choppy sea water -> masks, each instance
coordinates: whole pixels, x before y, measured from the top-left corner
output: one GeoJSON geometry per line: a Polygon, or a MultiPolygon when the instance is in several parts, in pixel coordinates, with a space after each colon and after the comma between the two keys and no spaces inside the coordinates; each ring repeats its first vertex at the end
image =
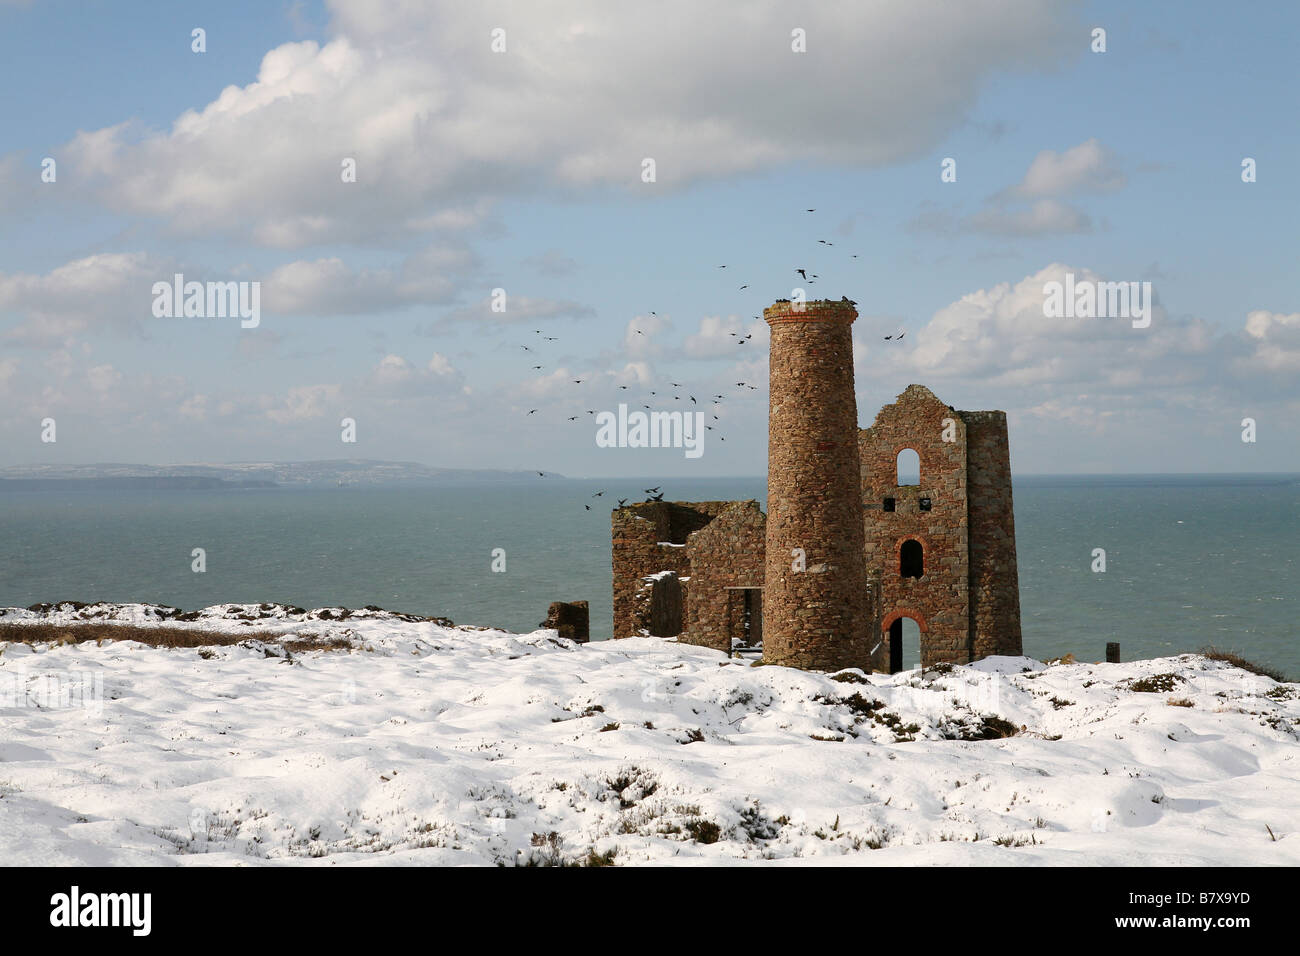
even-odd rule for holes
{"type": "MultiPolygon", "coordinates": [[[[191,609],[216,603],[276,601],[308,607],[373,605],[522,631],[538,626],[551,600],[590,600],[594,638],[608,637],[611,625],[610,510],[619,497],[643,500],[642,489],[662,486],[669,500],[765,499],[762,479],[542,480],[412,488],[396,487],[198,491],[0,491],[0,606],[58,600],[149,601],[191,609]],[[206,572],[191,571],[195,547],[206,551],[206,572]],[[505,550],[505,572],[492,572],[493,550],[505,550]]],[[[1014,495],[1025,653],[1042,658],[1071,652],[1081,659],[1102,659],[1106,641],[1120,641],[1124,659],[1164,656],[1214,644],[1300,675],[1300,476],[1017,477],[1014,495]],[[1091,571],[1096,548],[1105,549],[1106,572],[1091,571]]]]}

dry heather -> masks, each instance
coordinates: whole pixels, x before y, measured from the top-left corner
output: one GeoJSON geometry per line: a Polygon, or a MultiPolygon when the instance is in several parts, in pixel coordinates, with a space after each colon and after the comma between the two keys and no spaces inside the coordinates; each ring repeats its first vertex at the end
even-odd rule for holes
{"type": "Polygon", "coordinates": [[[215,646],[233,646],[249,640],[256,640],[279,645],[291,652],[314,650],[339,650],[351,648],[351,641],[341,636],[316,636],[263,630],[233,633],[193,628],[159,627],[116,623],[89,622],[80,624],[18,623],[0,624],[0,643],[39,643],[72,644],[105,641],[134,641],[154,647],[173,648],[193,648],[215,646]]]}

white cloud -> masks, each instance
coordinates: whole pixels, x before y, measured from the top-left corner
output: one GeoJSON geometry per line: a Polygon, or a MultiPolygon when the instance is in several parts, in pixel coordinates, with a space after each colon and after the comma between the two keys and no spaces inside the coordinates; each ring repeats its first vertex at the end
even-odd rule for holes
{"type": "Polygon", "coordinates": [[[595,314],[593,308],[574,301],[506,294],[505,311],[493,311],[493,298],[489,295],[468,305],[451,310],[434,323],[434,329],[460,323],[499,324],[518,324],[548,320],[589,317],[595,314]]]}
{"type": "Polygon", "coordinates": [[[982,233],[1012,236],[1033,236],[1053,234],[1089,233],[1093,227],[1090,218],[1080,210],[1066,203],[1052,199],[1041,199],[1024,208],[989,207],[975,213],[966,220],[965,225],[969,230],[982,233]]]}
{"type": "Polygon", "coordinates": [[[435,6],[389,0],[344,3],[332,3],[331,41],[286,43],[267,53],[253,82],[225,88],[213,102],[180,115],[169,130],[141,130],[126,124],[82,133],[61,149],[76,183],[89,182],[105,205],[163,221],[174,231],[190,234],[239,233],[274,246],[298,246],[343,238],[357,241],[418,231],[449,209],[459,213],[446,229],[482,224],[493,199],[522,192],[603,184],[646,190],[639,177],[643,157],[656,159],[659,189],[803,160],[878,165],[915,156],[936,145],[971,110],[985,81],[1000,71],[1050,69],[1080,47],[1058,5],[1044,0],[994,0],[974,5],[925,0],[900,5],[837,4],[800,11],[809,53],[791,53],[789,7],[778,0],[758,0],[744,9],[671,0],[652,5],[582,2],[524,5],[499,1],[435,6]],[[490,29],[503,24],[509,52],[490,52],[490,29]],[[356,159],[357,182],[341,181],[341,162],[356,159]],[[872,64],[870,71],[845,74],[846,61],[872,64]]]}
{"type": "Polygon", "coordinates": [[[65,345],[73,338],[97,325],[110,324],[120,328],[130,326],[152,315],[152,283],[171,276],[170,267],[141,252],[97,254],[71,261],[44,274],[17,273],[0,275],[0,310],[12,310],[25,316],[20,324],[6,331],[5,338],[13,343],[37,346],[65,345]]]}
{"type": "Polygon", "coordinates": [[[1239,359],[1235,364],[1237,371],[1243,375],[1280,373],[1287,374],[1300,373],[1300,313],[1284,314],[1261,310],[1248,312],[1244,329],[1250,345],[1250,354],[1239,359]]]}
{"type": "Polygon", "coordinates": [[[1062,197],[1113,192],[1125,187],[1126,179],[1113,153],[1094,138],[1059,153],[1051,150],[1042,151],[1034,158],[1021,182],[988,197],[983,208],[965,217],[928,203],[913,220],[911,228],[945,233],[964,232],[1005,236],[1024,236],[1063,235],[1092,232],[1093,226],[1090,217],[1078,208],[1064,201],[1062,197]]]}
{"type": "Polygon", "coordinates": [[[1009,190],[1009,194],[1024,198],[1059,197],[1076,194],[1114,192],[1126,185],[1126,177],[1119,168],[1112,152],[1094,138],[1059,153],[1051,150],[1041,151],[1031,163],[1021,183],[1009,190]]]}
{"type": "Polygon", "coordinates": [[[337,257],[287,263],[273,270],[263,281],[263,308],[270,313],[331,315],[377,313],[416,304],[437,304],[451,301],[459,289],[453,275],[462,276],[477,260],[462,248],[431,246],[409,257],[399,269],[354,269],[337,257]]]}
{"type": "Polygon", "coordinates": [[[625,327],[623,343],[626,354],[633,359],[642,359],[654,357],[664,353],[664,347],[655,339],[670,332],[673,326],[671,320],[657,315],[648,314],[635,316],[625,327]]]}
{"type": "Polygon", "coordinates": [[[738,359],[742,357],[741,350],[748,349],[765,352],[769,343],[769,328],[764,320],[752,320],[747,323],[734,314],[724,319],[719,316],[702,317],[697,332],[687,337],[683,346],[684,355],[691,358],[715,358],[725,356],[738,359]]]}
{"type": "Polygon", "coordinates": [[[278,424],[287,424],[320,418],[330,410],[337,407],[342,397],[342,387],[337,384],[316,384],[289,388],[285,396],[279,400],[268,398],[263,398],[264,414],[270,420],[278,424]]]}

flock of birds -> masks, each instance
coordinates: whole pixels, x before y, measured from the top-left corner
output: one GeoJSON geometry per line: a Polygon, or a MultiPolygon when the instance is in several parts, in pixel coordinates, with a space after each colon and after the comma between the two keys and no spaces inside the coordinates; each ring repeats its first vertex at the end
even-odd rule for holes
{"type": "MultiPolygon", "coordinates": [[[[700,405],[693,391],[680,392],[686,385],[676,382],[667,382],[674,392],[660,392],[662,388],[648,391],[648,396],[663,399],[670,398],[674,401],[688,400],[693,405],[700,405]]],[[[792,270],[807,284],[812,285],[820,277],[818,273],[809,273],[806,266],[792,270]]],[[[649,501],[663,501],[664,496],[660,487],[642,490],[649,501]]],[[[735,339],[738,346],[743,346],[754,337],[752,333],[729,332],[730,336],[735,339]]],[[[547,335],[544,330],[533,330],[536,335],[541,336],[540,342],[555,342],[559,340],[557,336],[547,335]]],[[[894,334],[883,336],[884,341],[901,341],[906,333],[903,329],[894,334]]],[[[717,407],[730,396],[714,393],[709,400],[717,407]]],[[[735,383],[736,387],[753,391],[759,390],[757,385],[741,381],[735,383]]],[[[713,423],[721,423],[716,407],[708,411],[713,423]]],[[[520,344],[521,351],[535,355],[537,350],[533,346],[520,344]]],[[[570,379],[573,386],[581,386],[590,380],[582,378],[570,379]]],[[[532,365],[532,371],[545,372],[545,364],[532,365]]],[[[818,244],[831,247],[835,244],[825,239],[817,239],[818,244]]],[[[582,415],[567,416],[567,422],[578,422],[582,415]]],[[[720,425],[705,424],[705,429],[713,433],[720,425]]],[[[640,404],[643,409],[652,410],[652,404],[643,400],[640,404]]],[[[618,507],[627,506],[629,499],[619,498],[618,507]]],[[[527,411],[525,417],[539,413],[540,409],[534,408],[527,411]]],[[[586,409],[586,414],[593,417],[597,414],[596,409],[586,409]]],[[[595,493],[592,498],[602,498],[606,492],[602,490],[595,493]]],[[[645,331],[633,327],[632,333],[643,336],[645,331]]],[[[629,391],[630,385],[617,385],[618,390],[629,391]]],[[[747,290],[750,286],[746,283],[739,286],[739,291],[747,290]]],[[[806,213],[816,213],[816,208],[807,208],[806,213]]],[[[856,305],[852,300],[842,296],[843,301],[856,305]]],[[[585,510],[592,511],[591,504],[584,504],[585,510]]],[[[728,264],[721,264],[718,269],[728,269],[728,264]]],[[[546,477],[544,472],[538,471],[538,477],[546,477]]],[[[725,442],[725,436],[717,435],[720,441],[725,442]]],[[[657,316],[657,312],[649,311],[649,316],[657,316]]],[[[852,254],[851,259],[858,259],[858,254],[852,254]]]]}

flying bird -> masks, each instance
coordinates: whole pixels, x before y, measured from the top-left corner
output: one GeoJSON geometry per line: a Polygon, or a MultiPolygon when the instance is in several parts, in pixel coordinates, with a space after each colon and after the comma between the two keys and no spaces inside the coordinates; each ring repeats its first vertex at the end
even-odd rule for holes
{"type": "Polygon", "coordinates": [[[805,270],[801,268],[794,270],[803,277],[806,281],[808,277],[805,270]]]}
{"type": "Polygon", "coordinates": [[[619,499],[619,507],[623,507],[626,506],[627,500],[628,499],[619,499]]]}
{"type": "Polygon", "coordinates": [[[530,410],[527,414],[530,415],[535,413],[539,410],[537,409],[532,409],[534,410],[530,410]]]}
{"type": "Polygon", "coordinates": [[[603,495],[604,493],[603,491],[599,491],[592,496],[593,497],[599,497],[603,495]]]}
{"type": "Polygon", "coordinates": [[[660,485],[650,489],[643,489],[644,493],[648,494],[652,494],[660,491],[660,485]]]}

